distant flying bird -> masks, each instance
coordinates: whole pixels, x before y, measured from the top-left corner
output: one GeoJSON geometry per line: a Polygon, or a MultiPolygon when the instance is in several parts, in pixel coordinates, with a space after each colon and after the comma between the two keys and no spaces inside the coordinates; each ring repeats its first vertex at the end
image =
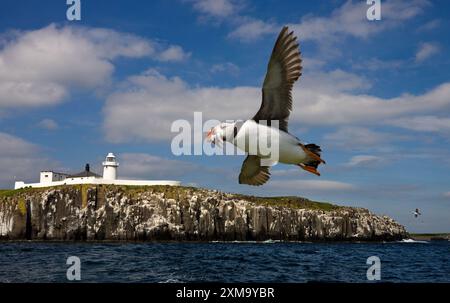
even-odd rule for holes
{"type": "Polygon", "coordinates": [[[207,135],[207,139],[214,144],[220,144],[224,141],[229,142],[249,154],[243,163],[239,177],[239,183],[258,186],[267,182],[270,177],[269,166],[264,166],[261,159],[267,159],[267,154],[262,153],[258,147],[259,142],[270,139],[273,144],[277,141],[279,148],[278,162],[296,165],[309,172],[320,176],[317,167],[326,161],[321,159],[321,150],[319,146],[314,144],[304,144],[296,137],[288,132],[288,121],[292,108],[292,97],[291,92],[293,85],[301,75],[302,64],[297,38],[293,33],[288,31],[288,27],[283,27],[277,39],[271,55],[262,89],[262,103],[260,109],[252,119],[231,123],[221,123],[210,130],[207,135]],[[278,127],[272,125],[273,120],[278,127]]]}
{"type": "Polygon", "coordinates": [[[417,207],[416,209],[413,213],[416,219],[419,215],[421,215],[421,213],[419,209],[417,207]]]}

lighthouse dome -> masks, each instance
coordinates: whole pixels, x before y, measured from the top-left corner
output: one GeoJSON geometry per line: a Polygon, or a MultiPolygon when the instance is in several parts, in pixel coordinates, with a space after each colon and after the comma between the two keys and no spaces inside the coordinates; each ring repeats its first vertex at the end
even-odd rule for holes
{"type": "Polygon", "coordinates": [[[110,152],[106,157],[106,162],[115,162],[116,158],[114,154],[110,152]]]}

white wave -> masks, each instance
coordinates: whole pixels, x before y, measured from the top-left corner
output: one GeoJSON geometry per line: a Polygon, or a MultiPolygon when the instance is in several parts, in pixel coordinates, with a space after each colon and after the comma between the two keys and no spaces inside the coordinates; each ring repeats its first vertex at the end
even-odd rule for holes
{"type": "Polygon", "coordinates": [[[209,241],[209,243],[215,243],[228,244],[232,243],[239,244],[263,244],[282,243],[314,243],[310,241],[285,240],[276,240],[268,239],[270,240],[258,241],[253,241],[255,240],[249,241],[246,240],[242,241],[235,240],[233,241],[221,241],[219,240],[209,241]]]}
{"type": "Polygon", "coordinates": [[[427,241],[423,241],[411,239],[404,239],[400,241],[397,242],[400,243],[430,243],[427,241]]]}
{"type": "Polygon", "coordinates": [[[280,243],[283,241],[279,240],[274,240],[271,239],[263,241],[263,243],[280,243]]]}
{"type": "Polygon", "coordinates": [[[183,281],[177,279],[169,278],[166,280],[158,282],[159,283],[183,283],[183,281]]]}

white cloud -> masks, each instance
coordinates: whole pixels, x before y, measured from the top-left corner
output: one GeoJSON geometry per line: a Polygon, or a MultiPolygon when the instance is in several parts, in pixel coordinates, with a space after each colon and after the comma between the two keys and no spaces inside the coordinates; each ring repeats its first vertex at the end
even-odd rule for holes
{"type": "Polygon", "coordinates": [[[312,86],[301,89],[295,89],[294,98],[298,100],[294,105],[301,108],[295,116],[300,122],[311,125],[338,125],[367,124],[380,123],[381,120],[417,113],[425,113],[448,108],[450,105],[450,83],[444,83],[429,91],[423,94],[419,95],[404,94],[398,97],[389,98],[385,99],[365,94],[352,94],[339,91],[321,91],[312,86]]]}
{"type": "Polygon", "coordinates": [[[354,167],[370,167],[378,165],[385,161],[382,157],[380,157],[372,155],[356,155],[358,156],[353,156],[345,165],[345,166],[354,167]]]}
{"type": "Polygon", "coordinates": [[[313,192],[338,191],[347,191],[355,189],[354,185],[347,183],[337,181],[323,180],[272,180],[267,183],[267,187],[270,187],[276,189],[291,190],[295,190],[313,192]]]}
{"type": "Polygon", "coordinates": [[[230,38],[234,38],[240,40],[244,42],[254,41],[264,35],[276,33],[280,30],[279,26],[273,23],[269,23],[259,20],[255,19],[243,18],[247,19],[228,35],[230,38]]]}
{"type": "Polygon", "coordinates": [[[183,53],[181,48],[174,46],[165,47],[150,40],[136,36],[107,29],[69,26],[60,27],[53,24],[41,29],[29,31],[16,31],[1,43],[0,50],[0,107],[13,107],[51,105],[61,102],[69,93],[71,88],[76,87],[90,89],[105,85],[109,81],[114,69],[112,61],[119,57],[126,57],[135,58],[147,56],[163,60],[178,60],[183,53]]]}
{"type": "Polygon", "coordinates": [[[226,0],[193,0],[193,7],[200,12],[209,15],[216,17],[226,17],[236,12],[238,8],[236,1],[226,0]]]}
{"type": "Polygon", "coordinates": [[[373,152],[382,153],[384,155],[399,152],[396,148],[397,144],[407,141],[411,141],[415,139],[415,137],[411,135],[398,133],[390,131],[381,131],[360,126],[355,125],[353,126],[345,126],[339,127],[336,131],[325,134],[320,142],[323,148],[329,150],[333,150],[335,149],[339,150],[363,153],[373,152]]]}
{"type": "Polygon", "coordinates": [[[39,148],[37,146],[24,140],[14,136],[4,133],[0,132],[0,153],[2,157],[21,156],[27,155],[30,153],[36,152],[39,148]]]}
{"type": "MultiPolygon", "coordinates": [[[[366,14],[368,7],[365,1],[356,1],[348,0],[340,7],[332,11],[329,16],[316,16],[309,14],[303,17],[299,23],[294,23],[288,24],[296,33],[301,41],[311,40],[323,44],[330,45],[330,43],[338,41],[344,37],[353,37],[361,39],[366,39],[373,35],[401,24],[405,21],[413,18],[422,13],[430,4],[428,0],[399,0],[383,1],[382,8],[382,22],[374,23],[367,20],[366,14]]],[[[274,22],[268,22],[248,17],[239,17],[237,20],[238,27],[230,33],[230,37],[239,39],[242,41],[253,41],[265,35],[270,34],[277,33],[280,29],[282,25],[274,22]]]]}
{"type": "Polygon", "coordinates": [[[224,20],[228,22],[235,29],[229,33],[228,37],[237,39],[243,42],[247,42],[255,40],[264,35],[268,34],[277,33],[279,30],[279,26],[272,22],[267,22],[242,14],[242,9],[245,5],[244,1],[238,0],[186,0],[193,4],[193,8],[203,14],[203,17],[214,17],[214,19],[210,18],[206,18],[206,20],[211,21],[220,22],[224,20]]]}
{"type": "Polygon", "coordinates": [[[400,118],[390,121],[389,120],[389,124],[393,125],[407,129],[418,131],[429,132],[435,132],[450,133],[450,118],[433,116],[429,115],[427,116],[416,116],[412,117],[400,118]]]}
{"type": "Polygon", "coordinates": [[[226,63],[221,63],[215,64],[211,67],[210,71],[213,73],[228,73],[233,75],[237,75],[238,74],[240,70],[238,66],[233,63],[229,62],[224,62],[226,63]]]}
{"type": "Polygon", "coordinates": [[[421,62],[429,58],[438,53],[439,53],[440,49],[439,45],[435,43],[427,42],[425,43],[421,43],[416,53],[415,57],[415,61],[417,62],[421,62]]]}
{"type": "Polygon", "coordinates": [[[4,188],[12,188],[14,184],[14,179],[26,181],[37,181],[39,170],[49,169],[58,165],[53,161],[41,156],[42,151],[39,146],[12,135],[0,132],[0,165],[1,169],[0,180],[0,186],[4,188]]]}
{"type": "Polygon", "coordinates": [[[408,1],[404,0],[384,1],[382,5],[382,21],[376,24],[367,20],[366,15],[368,7],[365,1],[354,1],[348,0],[342,6],[334,10],[329,17],[319,17],[310,15],[303,18],[299,24],[290,24],[302,40],[313,40],[319,42],[334,40],[338,40],[343,36],[348,36],[365,39],[372,35],[392,27],[412,18],[422,13],[425,8],[430,4],[425,0],[418,0],[408,1]]]}
{"type": "Polygon", "coordinates": [[[324,59],[320,59],[311,57],[312,58],[308,58],[308,60],[302,62],[303,71],[305,72],[310,71],[319,71],[326,65],[326,61],[324,59]]]}
{"type": "Polygon", "coordinates": [[[295,88],[295,91],[298,97],[302,97],[304,91],[307,93],[311,91],[314,93],[322,92],[324,94],[334,94],[338,92],[356,92],[365,91],[372,87],[370,80],[362,76],[339,69],[335,69],[327,72],[316,70],[312,70],[311,72],[305,71],[303,75],[295,88]]]}
{"type": "Polygon", "coordinates": [[[274,176],[287,177],[298,176],[300,171],[300,170],[297,166],[296,168],[282,169],[272,169],[271,171],[271,175],[274,176]]]}
{"type": "Polygon", "coordinates": [[[442,21],[438,19],[433,19],[435,20],[431,20],[420,26],[417,31],[420,32],[430,31],[435,29],[442,25],[442,21]]]}
{"type": "MultiPolygon", "coordinates": [[[[382,22],[371,22],[367,20],[366,14],[368,7],[365,1],[357,1],[347,0],[344,4],[334,10],[327,16],[316,16],[308,13],[297,23],[288,24],[291,30],[295,31],[300,41],[314,41],[322,45],[321,50],[330,55],[334,55],[340,52],[338,48],[332,46],[332,44],[346,37],[352,37],[360,39],[367,39],[372,36],[389,29],[403,25],[405,21],[409,20],[423,13],[431,4],[428,0],[390,0],[383,1],[382,10],[382,22]]],[[[273,20],[261,20],[242,13],[243,3],[239,1],[223,0],[217,1],[195,0],[191,1],[196,10],[209,16],[219,17],[227,20],[230,26],[234,28],[227,36],[244,42],[252,42],[266,35],[272,35],[278,33],[284,23],[279,23],[273,20]]],[[[435,26],[437,22],[430,22],[427,28],[435,26]]],[[[379,65],[370,64],[377,69],[379,65]]]]}
{"type": "Polygon", "coordinates": [[[173,61],[173,62],[186,60],[187,59],[191,56],[191,53],[187,53],[179,46],[170,46],[170,47],[160,53],[159,58],[159,60],[167,62],[168,61],[173,61]]]}
{"type": "Polygon", "coordinates": [[[125,142],[137,139],[147,141],[167,139],[173,136],[170,131],[171,123],[178,119],[185,119],[193,122],[193,115],[195,111],[203,112],[203,119],[218,119],[222,120],[246,118],[256,111],[260,104],[259,89],[251,87],[241,87],[226,89],[211,87],[190,88],[184,81],[177,77],[169,79],[152,69],[141,75],[130,77],[122,90],[116,92],[109,96],[103,110],[104,114],[104,128],[107,139],[113,142],[125,142]],[[240,108],[236,110],[238,104],[249,104],[248,108],[240,108]]]}
{"type": "Polygon", "coordinates": [[[367,60],[361,61],[357,63],[352,64],[352,68],[363,71],[365,70],[376,71],[385,69],[396,70],[401,67],[407,62],[403,60],[381,60],[377,58],[372,58],[367,60]]]}
{"type": "Polygon", "coordinates": [[[369,148],[373,149],[377,148],[381,148],[384,144],[394,139],[392,135],[387,133],[383,133],[374,131],[366,128],[354,126],[340,127],[337,131],[325,135],[323,141],[324,145],[336,147],[341,149],[354,150],[363,150],[369,148]]]}
{"type": "MultiPolygon", "coordinates": [[[[104,109],[104,121],[103,125],[107,139],[113,142],[123,142],[136,140],[147,141],[167,139],[173,137],[170,131],[171,123],[177,119],[186,119],[191,122],[195,111],[203,112],[204,120],[209,119],[228,120],[247,119],[253,116],[260,106],[261,92],[260,87],[239,87],[229,88],[207,87],[191,87],[178,77],[168,78],[154,71],[150,70],[143,74],[131,77],[115,92],[108,97],[104,109]]],[[[331,141],[338,142],[340,138],[354,138],[353,145],[360,143],[364,145],[377,144],[385,139],[384,135],[372,132],[360,126],[380,125],[380,121],[385,122],[406,117],[412,114],[446,110],[450,107],[450,83],[445,83],[421,95],[404,94],[398,97],[382,98],[360,93],[370,87],[371,83],[367,79],[339,70],[328,72],[313,72],[302,77],[299,84],[295,86],[293,94],[294,108],[290,121],[303,126],[359,126],[360,128],[345,128],[338,130],[336,134],[328,137],[331,141]]]]}
{"type": "Polygon", "coordinates": [[[178,177],[186,174],[190,174],[198,168],[198,165],[189,162],[178,160],[169,159],[145,153],[124,153],[119,155],[121,166],[120,173],[121,177],[134,179],[135,178],[144,178],[148,179],[163,178],[169,178],[178,177]]]}
{"type": "Polygon", "coordinates": [[[46,119],[41,120],[38,124],[38,127],[49,130],[55,130],[59,127],[57,123],[54,120],[46,118],[46,119]]]}
{"type": "Polygon", "coordinates": [[[26,81],[28,80],[16,80],[10,81],[6,79],[0,83],[0,107],[14,107],[25,106],[30,107],[35,106],[52,105],[60,102],[68,95],[68,91],[66,87],[58,83],[44,82],[36,80],[26,81]]]}

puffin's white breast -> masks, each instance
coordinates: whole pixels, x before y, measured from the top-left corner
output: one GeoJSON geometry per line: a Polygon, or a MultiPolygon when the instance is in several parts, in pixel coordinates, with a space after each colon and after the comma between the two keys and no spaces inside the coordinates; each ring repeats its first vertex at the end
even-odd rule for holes
{"type": "Polygon", "coordinates": [[[233,143],[237,147],[246,152],[253,155],[257,155],[263,158],[267,157],[274,149],[278,149],[278,162],[293,164],[297,164],[302,162],[306,159],[306,155],[303,150],[299,145],[300,141],[295,137],[277,128],[269,127],[265,125],[257,123],[253,120],[246,120],[238,132],[233,143]]]}

